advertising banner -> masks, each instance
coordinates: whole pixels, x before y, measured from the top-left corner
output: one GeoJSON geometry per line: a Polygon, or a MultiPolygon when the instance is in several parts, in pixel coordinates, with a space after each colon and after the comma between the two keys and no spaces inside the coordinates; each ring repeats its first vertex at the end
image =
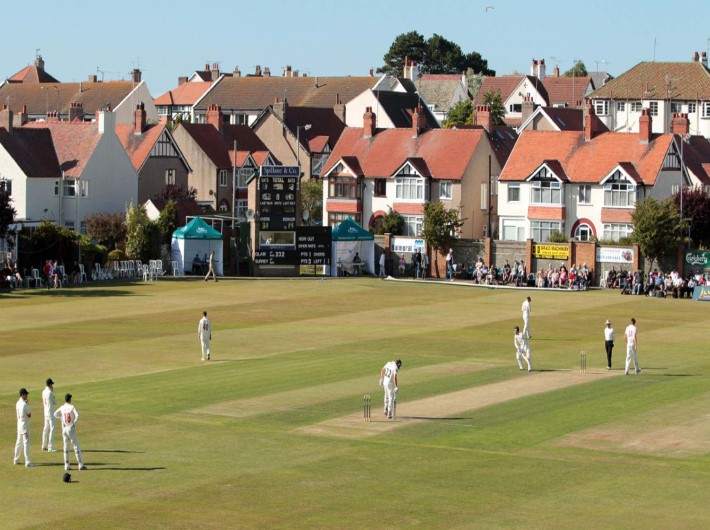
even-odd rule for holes
{"type": "Polygon", "coordinates": [[[695,286],[693,294],[693,300],[710,302],[710,286],[695,286]]]}
{"type": "Polygon", "coordinates": [[[685,255],[685,260],[686,264],[692,267],[710,267],[710,252],[687,252],[685,255]]]}
{"type": "Polygon", "coordinates": [[[596,252],[596,261],[602,263],[609,263],[632,264],[634,263],[634,248],[616,247],[597,247],[596,252]]]}
{"type": "Polygon", "coordinates": [[[533,244],[532,254],[534,258],[543,259],[566,260],[569,258],[569,246],[566,244],[533,244]]]}

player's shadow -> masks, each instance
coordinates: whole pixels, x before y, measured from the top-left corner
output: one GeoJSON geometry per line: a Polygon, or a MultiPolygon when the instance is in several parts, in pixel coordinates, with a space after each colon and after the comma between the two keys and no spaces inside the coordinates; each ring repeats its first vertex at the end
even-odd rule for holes
{"type": "Polygon", "coordinates": [[[91,449],[87,450],[83,450],[82,452],[85,453],[112,453],[133,454],[144,454],[144,452],[143,451],[139,451],[117,450],[100,450],[91,449]]]}
{"type": "Polygon", "coordinates": [[[408,419],[417,420],[440,421],[454,421],[469,420],[472,418],[464,417],[433,417],[411,416],[403,416],[399,415],[396,419],[408,419]]]}
{"type": "Polygon", "coordinates": [[[163,470],[167,467],[141,467],[121,466],[120,468],[118,463],[108,462],[97,462],[87,461],[86,464],[90,471],[94,472],[99,471],[112,471],[110,470],[119,471],[150,471],[163,470]]]}

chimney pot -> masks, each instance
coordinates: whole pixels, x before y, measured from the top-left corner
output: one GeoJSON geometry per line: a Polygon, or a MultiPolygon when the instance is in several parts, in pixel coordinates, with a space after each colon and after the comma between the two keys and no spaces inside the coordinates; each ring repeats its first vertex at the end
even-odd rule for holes
{"type": "Polygon", "coordinates": [[[366,107],[366,109],[363,118],[363,138],[370,138],[374,136],[376,125],[376,115],[372,111],[372,107],[366,107]]]}

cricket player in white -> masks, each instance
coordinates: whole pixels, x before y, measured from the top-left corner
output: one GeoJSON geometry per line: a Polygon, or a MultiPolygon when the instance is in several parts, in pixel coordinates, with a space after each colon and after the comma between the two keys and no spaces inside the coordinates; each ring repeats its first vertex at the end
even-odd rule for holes
{"type": "Polygon", "coordinates": [[[210,360],[211,356],[210,346],[211,336],[211,323],[207,316],[207,312],[203,310],[203,316],[200,320],[198,326],[198,338],[200,339],[201,343],[202,361],[210,360]]]}
{"type": "Polygon", "coordinates": [[[65,470],[70,470],[69,455],[69,444],[72,444],[77,461],[80,470],[86,470],[87,468],[83,463],[81,450],[76,435],[76,424],[79,418],[79,414],[75,407],[71,404],[72,394],[65,394],[65,404],[56,410],[54,414],[55,418],[61,418],[62,424],[63,446],[65,470]]]}
{"type": "Polygon", "coordinates": [[[25,467],[34,467],[34,463],[31,462],[29,454],[30,446],[30,422],[31,414],[28,402],[28,392],[25,388],[21,388],[19,392],[20,397],[16,405],[17,429],[17,439],[15,449],[13,464],[18,465],[21,454],[21,450],[24,450],[25,467]]]}
{"type": "Polygon", "coordinates": [[[529,371],[533,370],[532,369],[531,352],[530,347],[524,335],[520,333],[519,326],[514,326],[514,345],[516,349],[516,359],[520,370],[524,370],[521,358],[525,360],[529,371]]]}
{"type": "Polygon", "coordinates": [[[531,311],[531,298],[528,296],[522,305],[522,314],[524,325],[522,335],[527,339],[531,339],[530,326],[529,322],[531,311]]]}
{"type": "Polygon", "coordinates": [[[625,366],[625,375],[628,375],[631,363],[633,361],[636,375],[641,372],[638,361],[637,350],[637,329],[635,325],[636,322],[634,318],[631,318],[631,324],[626,328],[625,333],[626,346],[627,352],[625,366]]]}
{"type": "Polygon", "coordinates": [[[44,411],[44,426],[42,438],[42,450],[46,450],[49,452],[57,452],[53,447],[54,434],[56,419],[54,415],[56,404],[56,398],[53,389],[53,381],[50,377],[46,382],[46,386],[42,393],[42,399],[44,411]]]}
{"type": "Polygon", "coordinates": [[[398,389],[397,373],[402,364],[401,360],[397,359],[396,361],[391,361],[385,364],[381,371],[380,376],[379,385],[384,387],[384,413],[389,419],[393,419],[393,409],[398,389]]]}

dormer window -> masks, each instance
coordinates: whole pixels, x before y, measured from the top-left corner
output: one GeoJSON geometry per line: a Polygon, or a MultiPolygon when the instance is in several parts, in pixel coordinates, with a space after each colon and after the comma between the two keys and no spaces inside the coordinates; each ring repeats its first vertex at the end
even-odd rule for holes
{"type": "Polygon", "coordinates": [[[531,204],[562,205],[562,187],[561,183],[547,167],[542,167],[533,178],[531,181],[531,204]]]}
{"type": "Polygon", "coordinates": [[[632,183],[617,170],[604,184],[604,207],[634,207],[636,200],[636,186],[632,183]]]}

